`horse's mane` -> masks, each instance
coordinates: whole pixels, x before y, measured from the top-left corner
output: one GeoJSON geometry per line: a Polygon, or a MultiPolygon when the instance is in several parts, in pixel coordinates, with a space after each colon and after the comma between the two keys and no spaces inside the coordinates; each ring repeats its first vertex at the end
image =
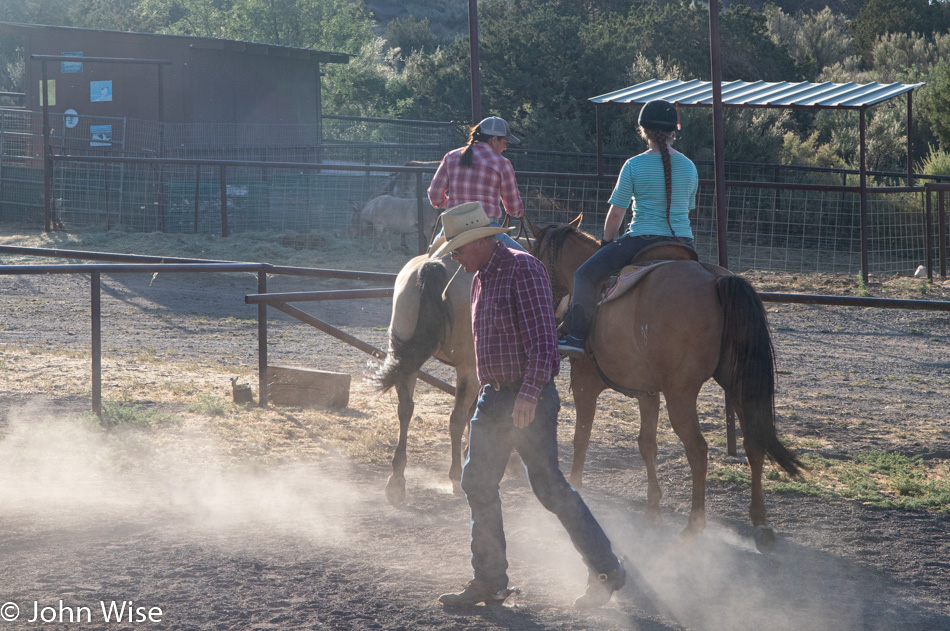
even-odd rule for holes
{"type": "Polygon", "coordinates": [[[569,235],[574,235],[580,240],[591,243],[595,245],[599,245],[598,240],[591,235],[580,230],[570,223],[569,224],[553,225],[546,226],[539,231],[536,237],[536,244],[534,250],[534,255],[539,256],[543,251],[550,250],[557,254],[560,250],[569,235]]]}

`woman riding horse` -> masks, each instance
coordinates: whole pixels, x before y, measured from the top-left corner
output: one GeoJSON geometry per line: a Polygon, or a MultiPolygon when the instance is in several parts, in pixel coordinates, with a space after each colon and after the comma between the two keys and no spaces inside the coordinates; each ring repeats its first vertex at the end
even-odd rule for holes
{"type": "Polygon", "coordinates": [[[692,248],[693,240],[688,214],[695,207],[698,184],[698,173],[692,161],[671,147],[675,132],[679,127],[678,114],[673,104],[663,100],[655,100],[644,104],[638,119],[641,135],[648,144],[648,150],[627,160],[622,169],[610,199],[600,249],[576,270],[570,307],[564,318],[568,334],[559,341],[559,352],[572,357],[580,357],[584,355],[597,292],[601,284],[609,274],[629,263],[635,255],[648,246],[663,240],[676,240],[692,248]],[[622,237],[615,238],[627,208],[632,203],[633,214],[628,230],[622,237]]]}

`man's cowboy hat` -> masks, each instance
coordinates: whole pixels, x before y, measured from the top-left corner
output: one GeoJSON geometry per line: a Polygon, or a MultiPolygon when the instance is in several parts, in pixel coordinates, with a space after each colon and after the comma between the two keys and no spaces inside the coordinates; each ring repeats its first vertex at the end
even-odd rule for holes
{"type": "Polygon", "coordinates": [[[432,256],[434,258],[440,258],[468,243],[482,238],[517,229],[514,227],[507,228],[491,226],[489,219],[480,202],[468,202],[454,207],[440,214],[446,241],[438,247],[432,256]]]}

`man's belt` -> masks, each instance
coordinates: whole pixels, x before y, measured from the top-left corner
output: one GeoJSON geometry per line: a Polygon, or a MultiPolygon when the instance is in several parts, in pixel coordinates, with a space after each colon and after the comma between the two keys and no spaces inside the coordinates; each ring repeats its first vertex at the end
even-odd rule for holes
{"type": "Polygon", "coordinates": [[[493,380],[485,384],[491,387],[496,391],[500,392],[504,390],[520,390],[523,383],[523,378],[516,381],[505,382],[493,380]]]}

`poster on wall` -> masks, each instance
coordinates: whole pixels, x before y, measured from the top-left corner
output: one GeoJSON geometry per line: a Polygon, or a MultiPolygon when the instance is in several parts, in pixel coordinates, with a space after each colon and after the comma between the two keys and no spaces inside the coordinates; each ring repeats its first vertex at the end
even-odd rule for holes
{"type": "Polygon", "coordinates": [[[90,127],[91,139],[90,146],[95,147],[111,146],[112,142],[112,125],[91,125],[90,127]]]}
{"type": "Polygon", "coordinates": [[[71,129],[77,126],[79,121],[79,117],[77,111],[73,109],[67,109],[64,113],[64,123],[65,127],[71,129]]]}
{"type": "Polygon", "coordinates": [[[90,81],[90,98],[91,102],[112,102],[112,80],[106,80],[104,81],[90,81]]]}
{"type": "MultiPolygon", "coordinates": [[[[83,66],[82,62],[63,61],[61,64],[61,73],[81,73],[83,66]]],[[[76,57],[80,58],[84,55],[82,52],[62,52],[61,57],[76,57]]]]}
{"type": "MultiPolygon", "coordinates": [[[[56,97],[55,80],[47,80],[49,99],[49,106],[56,106],[56,97]]],[[[39,79],[39,103],[41,107],[44,105],[44,98],[43,81],[39,79]]]]}

